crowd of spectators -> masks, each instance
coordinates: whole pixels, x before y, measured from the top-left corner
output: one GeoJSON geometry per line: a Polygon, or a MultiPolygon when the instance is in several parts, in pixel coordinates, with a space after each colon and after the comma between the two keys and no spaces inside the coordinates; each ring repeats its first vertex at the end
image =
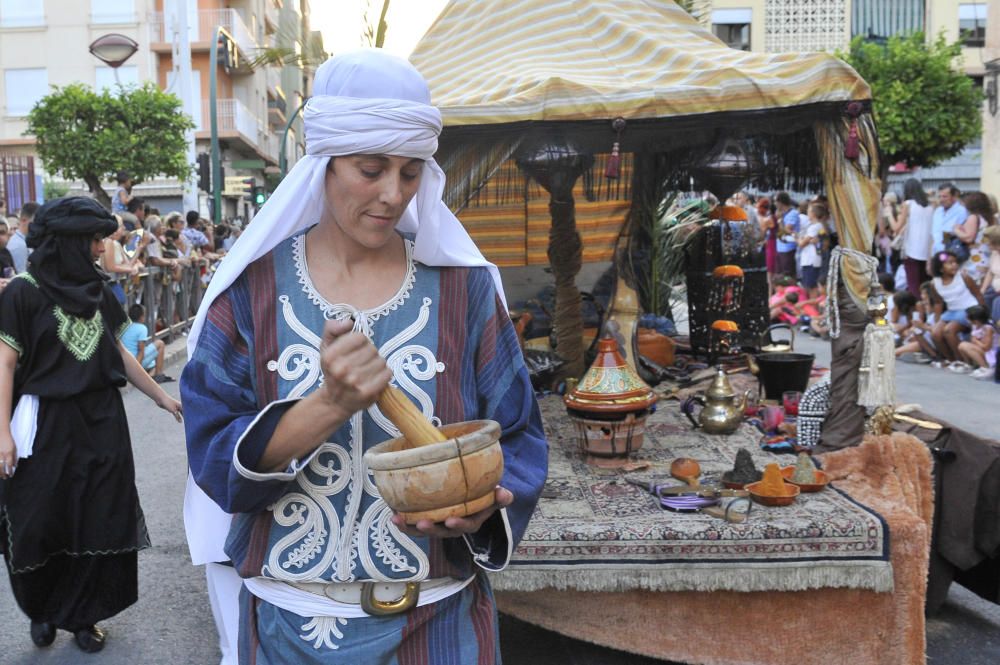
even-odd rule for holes
{"type": "MultiPolygon", "coordinates": [[[[880,282],[890,297],[890,318],[897,334],[897,356],[904,361],[926,364],[982,379],[995,379],[1000,317],[1000,228],[996,198],[979,191],[961,192],[950,182],[928,192],[917,178],[907,180],[899,193],[890,191],[885,195],[872,250],[879,262],[880,282]]],[[[825,283],[832,249],[837,243],[836,227],[826,198],[820,195],[797,204],[786,191],[755,199],[743,191],[730,202],[745,208],[762,231],[769,280],[771,321],[789,324],[818,337],[827,335],[825,283]]]]}

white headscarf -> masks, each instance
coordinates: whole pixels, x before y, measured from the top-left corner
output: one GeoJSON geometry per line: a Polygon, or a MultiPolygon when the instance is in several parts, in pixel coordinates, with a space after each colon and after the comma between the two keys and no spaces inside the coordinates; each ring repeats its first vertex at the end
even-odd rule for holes
{"type": "Polygon", "coordinates": [[[314,96],[307,102],[303,114],[307,155],[300,159],[240,236],[215,273],[200,306],[188,338],[188,355],[193,354],[208,310],[215,298],[233,283],[247,266],[299,231],[318,222],[324,210],[326,168],[330,157],[357,154],[382,154],[425,159],[420,186],[397,226],[398,230],[415,234],[413,259],[430,266],[481,266],[489,269],[500,297],[506,302],[498,269],[484,258],[463,227],[442,200],[446,176],[433,158],[442,126],[440,112],[430,104],[430,94],[425,80],[409,62],[378,49],[360,49],[333,57],[317,69],[314,84],[314,96]]]}

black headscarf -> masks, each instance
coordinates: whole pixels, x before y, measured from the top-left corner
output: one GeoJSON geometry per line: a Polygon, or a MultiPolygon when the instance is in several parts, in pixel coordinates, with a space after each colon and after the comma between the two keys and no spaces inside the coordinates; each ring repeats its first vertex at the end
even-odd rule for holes
{"type": "Polygon", "coordinates": [[[38,209],[29,228],[26,245],[34,250],[29,257],[28,270],[38,283],[42,292],[68,313],[87,318],[92,317],[101,303],[106,275],[96,267],[91,252],[91,244],[96,234],[105,237],[115,232],[118,225],[112,214],[91,198],[80,197],[64,197],[47,202],[38,209]]]}

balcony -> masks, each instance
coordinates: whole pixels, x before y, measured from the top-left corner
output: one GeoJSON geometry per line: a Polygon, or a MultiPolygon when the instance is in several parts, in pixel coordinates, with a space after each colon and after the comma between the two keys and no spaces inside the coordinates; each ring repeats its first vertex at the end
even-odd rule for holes
{"type": "MultiPolygon", "coordinates": [[[[212,37],[217,26],[221,26],[230,33],[245,58],[253,58],[259,48],[257,43],[237,10],[230,8],[213,10],[198,10],[197,21],[188,25],[189,36],[192,52],[210,50],[212,37]]],[[[151,12],[150,17],[150,37],[151,49],[158,53],[170,53],[178,31],[174,25],[173,15],[165,16],[163,12],[151,12]]]]}
{"type": "Polygon", "coordinates": [[[287,121],[287,113],[285,100],[282,96],[274,99],[269,99],[267,103],[268,109],[268,122],[273,126],[283,128],[287,121]]]}
{"type": "MultiPolygon", "coordinates": [[[[247,106],[237,99],[226,98],[217,100],[217,125],[219,138],[228,141],[236,141],[243,144],[243,151],[256,153],[259,157],[276,164],[278,157],[277,137],[268,132],[264,124],[247,106]]],[[[210,136],[210,105],[208,101],[203,101],[201,122],[196,126],[196,139],[208,140],[210,136]]]]}
{"type": "Polygon", "coordinates": [[[281,70],[277,67],[272,66],[266,69],[267,89],[268,120],[271,125],[283,127],[286,121],[286,97],[281,85],[281,70]]]}

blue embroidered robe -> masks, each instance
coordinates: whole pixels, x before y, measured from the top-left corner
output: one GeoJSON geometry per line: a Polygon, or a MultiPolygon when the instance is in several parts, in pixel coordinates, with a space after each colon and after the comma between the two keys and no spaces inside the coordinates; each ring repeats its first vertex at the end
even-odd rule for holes
{"type": "Polygon", "coordinates": [[[197,484],[226,511],[236,514],[225,549],[242,577],[264,576],[286,581],[313,582],[421,579],[448,576],[466,579],[478,565],[489,570],[503,568],[526,526],[545,479],[547,452],[539,413],[512,326],[487,271],[479,268],[430,268],[411,260],[412,244],[407,240],[408,273],[398,293],[381,307],[363,311],[327,302],[314,288],[307,272],[304,232],[285,241],[253,264],[212,304],[196,350],[181,379],[190,466],[197,484]],[[273,474],[254,470],[281,416],[299,399],[320,385],[319,347],[324,321],[348,315],[380,350],[394,374],[394,381],[437,425],[486,418],[500,422],[505,465],[501,485],[513,492],[515,503],[486,522],[480,531],[463,539],[411,538],[397,530],[362,460],[363,451],[399,433],[375,406],[356,415],[310,455],[273,474]]]}

